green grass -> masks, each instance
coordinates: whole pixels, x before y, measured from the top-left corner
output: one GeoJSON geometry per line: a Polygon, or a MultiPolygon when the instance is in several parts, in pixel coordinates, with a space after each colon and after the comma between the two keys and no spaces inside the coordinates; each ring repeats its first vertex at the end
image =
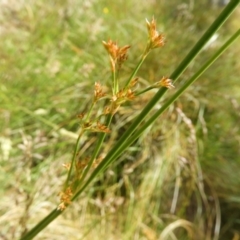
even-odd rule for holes
{"type": "MultiPolygon", "coordinates": [[[[77,1],[27,2],[0,6],[1,39],[0,46],[0,132],[2,146],[10,141],[12,146],[9,153],[5,147],[1,155],[0,179],[1,183],[0,218],[1,234],[11,239],[18,239],[26,228],[30,229],[49,213],[58,203],[58,195],[65,180],[65,171],[62,164],[71,160],[75,138],[79,124],[75,116],[90,106],[94,82],[99,81],[107,85],[111,77],[107,55],[101,43],[101,40],[116,39],[119,45],[131,44],[130,58],[124,69],[126,73],[130,73],[139,54],[143,50],[146,37],[145,18],[149,19],[154,15],[157,20],[159,29],[166,35],[167,43],[163,49],[150,55],[138,74],[141,78],[141,85],[146,86],[171,73],[218,14],[220,9],[206,9],[206,3],[196,3],[193,10],[179,10],[180,3],[176,1],[167,1],[160,3],[139,3],[135,0],[114,2],[105,0],[99,1],[77,1]],[[66,129],[68,134],[61,134],[60,128],[66,129]]],[[[193,85],[133,144],[105,173],[100,175],[79,199],[71,205],[67,211],[38,235],[35,239],[159,239],[160,233],[168,231],[170,223],[179,223],[179,228],[175,230],[170,239],[188,239],[184,226],[190,231],[196,228],[208,239],[214,229],[215,219],[219,219],[218,203],[220,203],[221,213],[220,239],[232,239],[234,234],[239,235],[239,182],[238,178],[239,160],[239,80],[239,44],[235,44],[193,85]],[[203,181],[198,177],[203,174],[203,181]],[[204,192],[200,187],[204,184],[204,192]]],[[[130,122],[142,109],[153,94],[148,92],[142,99],[137,99],[128,107],[121,109],[114,119],[113,132],[109,142],[114,143],[128,127],[130,122]]],[[[177,90],[215,51],[218,46],[213,46],[199,55],[177,83],[177,90]]],[[[234,15],[219,33],[218,45],[222,44],[238,27],[234,15]]],[[[157,109],[171,96],[171,92],[154,108],[157,109]]],[[[110,144],[104,144],[103,152],[108,153],[110,144]]],[[[86,147],[91,143],[85,138],[83,142],[86,147]]]]}

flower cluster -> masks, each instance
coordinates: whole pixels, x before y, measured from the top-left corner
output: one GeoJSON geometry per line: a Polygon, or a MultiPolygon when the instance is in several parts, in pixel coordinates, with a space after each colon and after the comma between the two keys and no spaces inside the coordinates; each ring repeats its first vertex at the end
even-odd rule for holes
{"type": "Polygon", "coordinates": [[[92,132],[99,132],[110,133],[110,129],[105,125],[99,122],[100,121],[94,122],[92,122],[88,121],[90,122],[85,122],[82,126],[84,130],[88,130],[92,132]]]}
{"type": "Polygon", "coordinates": [[[119,47],[116,42],[114,42],[111,40],[110,40],[107,42],[103,41],[103,44],[108,53],[109,53],[112,70],[113,71],[117,70],[116,69],[117,64],[119,68],[120,68],[123,62],[126,61],[127,57],[127,52],[130,47],[131,46],[127,45],[123,47],[119,47]]]}
{"type": "Polygon", "coordinates": [[[155,84],[158,86],[162,86],[165,87],[169,89],[171,89],[175,88],[175,87],[172,82],[172,80],[168,78],[163,76],[161,80],[155,84]]]}
{"type": "Polygon", "coordinates": [[[120,105],[125,102],[130,100],[134,99],[134,93],[130,88],[128,89],[125,91],[126,90],[121,90],[118,92],[117,93],[117,94],[112,97],[112,101],[116,103],[118,105],[120,105]]]}
{"type": "Polygon", "coordinates": [[[65,191],[60,193],[59,196],[60,194],[60,204],[59,204],[57,209],[61,211],[65,210],[65,209],[71,202],[71,198],[73,194],[71,189],[69,186],[65,191]]]}
{"type": "Polygon", "coordinates": [[[146,19],[147,26],[148,30],[149,37],[149,41],[147,49],[148,51],[152,49],[157,48],[164,46],[165,42],[165,38],[164,38],[163,34],[159,34],[157,30],[156,29],[156,22],[154,18],[153,18],[151,22],[150,22],[146,19]]]}
{"type": "MultiPolygon", "coordinates": [[[[128,44],[120,48],[115,41],[109,40],[107,42],[103,41],[103,44],[109,55],[110,59],[112,74],[112,91],[110,94],[106,89],[106,93],[103,87],[99,82],[95,82],[94,87],[94,94],[92,102],[87,112],[79,114],[78,116],[81,128],[75,148],[71,163],[63,165],[68,171],[68,176],[63,190],[60,194],[60,202],[58,209],[62,211],[71,203],[72,196],[76,193],[87,175],[92,168],[96,168],[104,157],[98,157],[99,152],[94,153],[95,156],[85,157],[85,152],[81,149],[83,145],[80,139],[85,132],[101,132],[101,141],[102,143],[106,134],[111,132],[109,128],[112,117],[125,102],[133,100],[137,96],[154,88],[165,87],[170,89],[174,88],[174,86],[171,79],[164,77],[159,81],[139,93],[135,92],[135,87],[139,79],[136,75],[149,52],[153,49],[162,47],[165,43],[164,36],[156,30],[156,22],[154,18],[149,22],[147,19],[148,39],[145,51],[142,55],[138,63],[132,73],[126,81],[124,86],[121,86],[119,75],[122,65],[127,59],[127,54],[130,47],[128,44]],[[99,112],[98,101],[103,98],[106,100],[104,110],[100,111],[99,112]],[[112,115],[107,117],[104,115],[112,115]]],[[[90,152],[93,148],[89,148],[90,152]]],[[[101,148],[98,146],[98,150],[101,148]]]]}
{"type": "Polygon", "coordinates": [[[100,83],[96,82],[95,83],[94,98],[94,102],[96,102],[101,98],[102,98],[106,95],[103,91],[103,89],[100,83]]]}

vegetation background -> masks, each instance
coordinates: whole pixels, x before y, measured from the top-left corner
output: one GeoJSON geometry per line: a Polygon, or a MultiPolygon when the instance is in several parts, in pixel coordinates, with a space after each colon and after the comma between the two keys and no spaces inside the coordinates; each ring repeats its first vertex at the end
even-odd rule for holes
{"type": "MultiPolygon", "coordinates": [[[[120,46],[130,44],[131,48],[128,61],[124,68],[123,77],[131,72],[144,49],[147,38],[145,18],[151,19],[153,15],[157,21],[159,30],[163,32],[167,40],[165,47],[150,54],[139,73],[141,85],[145,87],[171,73],[220,12],[222,7],[210,4],[207,0],[138,1],[82,0],[35,1],[27,0],[18,1],[2,0],[0,6],[0,137],[1,148],[0,161],[0,224],[1,228],[0,239],[18,239],[26,230],[31,228],[50,212],[59,202],[59,193],[67,173],[61,165],[70,161],[78,126],[77,114],[84,111],[91,102],[95,82],[99,81],[105,85],[109,85],[110,72],[107,54],[101,42],[110,38],[117,41],[120,46]]],[[[97,239],[142,239],[146,240],[163,239],[240,239],[240,127],[240,87],[239,83],[240,67],[239,59],[240,51],[240,44],[235,44],[192,86],[185,93],[128,151],[91,185],[86,192],[40,234],[34,239],[97,239]]],[[[176,89],[199,68],[214,52],[239,26],[239,8],[215,36],[215,40],[203,50],[176,84],[176,89]]],[[[123,107],[115,117],[108,140],[103,152],[108,152],[110,146],[125,130],[131,121],[153,95],[154,91],[146,94],[127,106],[123,107]]],[[[91,139],[85,139],[83,151],[87,150],[95,141],[94,135],[91,139]]]]}

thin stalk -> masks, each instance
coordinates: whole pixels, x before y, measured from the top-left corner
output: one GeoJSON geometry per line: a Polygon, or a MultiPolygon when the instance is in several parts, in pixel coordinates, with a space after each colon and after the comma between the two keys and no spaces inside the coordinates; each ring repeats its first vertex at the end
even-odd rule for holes
{"type": "Polygon", "coordinates": [[[74,162],[76,158],[77,152],[79,147],[79,143],[82,135],[83,135],[84,131],[82,128],[81,131],[78,136],[75,146],[73,155],[71,161],[70,169],[69,169],[66,181],[64,187],[65,190],[69,184],[70,179],[73,168],[74,162]]]}
{"type": "Polygon", "coordinates": [[[88,122],[92,112],[93,108],[95,104],[94,99],[87,114],[85,121],[88,122]]]}
{"type": "Polygon", "coordinates": [[[135,68],[129,78],[125,84],[125,87],[123,88],[127,89],[131,81],[136,75],[141,66],[146,58],[148,54],[146,53],[144,54],[143,54],[140,60],[135,68]]]}
{"type": "Polygon", "coordinates": [[[28,233],[19,240],[30,240],[32,239],[40,232],[50,223],[59,216],[62,212],[62,211],[55,209],[47,216],[34,227],[28,232],[26,232],[28,233]]]}
{"type": "Polygon", "coordinates": [[[135,92],[135,96],[138,96],[144,93],[153,89],[157,88],[159,88],[155,86],[152,86],[148,87],[145,89],[136,93],[135,92]]]}
{"type": "Polygon", "coordinates": [[[113,89],[113,95],[117,95],[116,94],[118,91],[118,87],[116,77],[116,72],[114,69],[112,72],[113,89]]]}
{"type": "Polygon", "coordinates": [[[83,187],[79,191],[73,198],[74,199],[77,197],[98,174],[106,169],[109,165],[111,163],[119,156],[123,153],[124,150],[129,146],[151,125],[176,99],[180,97],[183,92],[210,67],[217,58],[221,56],[221,55],[240,35],[240,28],[211,58],[182,86],[169,100],[167,100],[161,108],[132,136],[121,146],[114,152],[110,151],[104,159],[98,166],[86,182],[83,187]]]}
{"type": "MultiPolygon", "coordinates": [[[[105,138],[106,134],[107,133],[101,133],[98,140],[97,146],[95,148],[94,153],[93,153],[89,162],[85,170],[84,171],[82,176],[79,182],[79,185],[81,185],[81,184],[84,180],[87,174],[91,168],[91,167],[99,152],[105,138]]],[[[109,127],[112,120],[113,115],[109,114],[106,121],[106,126],[109,127]]]]}

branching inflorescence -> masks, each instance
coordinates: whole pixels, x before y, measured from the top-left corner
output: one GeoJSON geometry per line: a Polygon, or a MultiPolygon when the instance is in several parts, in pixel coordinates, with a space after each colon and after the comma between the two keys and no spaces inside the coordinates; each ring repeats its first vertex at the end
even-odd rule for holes
{"type": "Polygon", "coordinates": [[[101,161],[102,157],[98,157],[98,155],[106,134],[111,133],[110,126],[112,118],[123,104],[128,101],[131,101],[140,95],[154,88],[166,87],[170,89],[174,88],[171,78],[164,77],[152,85],[147,88],[137,92],[133,90],[138,81],[137,73],[148,54],[154,49],[163,47],[165,43],[165,39],[162,33],[160,35],[156,29],[156,22],[154,18],[150,22],[146,19],[148,34],[148,40],[144,51],[140,59],[132,73],[125,83],[125,86],[120,86],[118,77],[121,70],[122,66],[127,59],[128,50],[130,49],[130,45],[126,45],[120,48],[117,43],[111,40],[103,41],[103,44],[109,55],[112,78],[111,84],[113,88],[111,92],[104,91],[105,87],[102,86],[100,82],[95,82],[93,100],[87,113],[80,113],[78,116],[80,123],[80,129],[78,139],[76,143],[74,153],[71,162],[64,165],[68,172],[67,179],[65,183],[63,191],[60,194],[60,202],[58,209],[62,211],[71,203],[71,198],[78,190],[82,185],[86,176],[91,169],[96,167],[101,161]],[[79,156],[78,153],[81,147],[80,140],[82,135],[87,132],[91,132],[100,133],[99,139],[94,154],[90,157],[79,156]],[[94,108],[96,108],[98,103],[102,98],[106,100],[101,114],[98,115],[94,114],[94,108]]]}

